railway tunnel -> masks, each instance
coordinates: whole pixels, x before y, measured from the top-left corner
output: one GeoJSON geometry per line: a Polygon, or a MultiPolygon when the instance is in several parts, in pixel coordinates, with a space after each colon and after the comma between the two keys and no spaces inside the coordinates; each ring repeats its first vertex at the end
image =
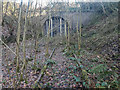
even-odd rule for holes
{"type": "Polygon", "coordinates": [[[80,17],[80,13],[76,12],[72,13],[74,12],[70,13],[72,12],[67,13],[69,12],[65,13],[60,14],[62,15],[58,14],[55,14],[50,17],[49,16],[45,19],[44,19],[43,23],[44,21],[43,26],[44,35],[46,35],[49,29],[50,33],[51,38],[53,36],[54,36],[59,33],[60,35],[60,36],[65,34],[66,32],[67,34],[68,26],[69,25],[70,30],[74,31],[72,32],[76,31],[77,27],[76,29],[77,23],[78,21],[78,28],[80,28],[80,18],[82,23],[82,27],[89,24],[90,20],[92,19],[91,17],[93,14],[93,12],[82,12],[82,18],[81,18],[80,17]]]}
{"type": "Polygon", "coordinates": [[[62,35],[66,33],[64,32],[68,33],[66,32],[68,28],[68,24],[67,20],[66,20],[63,18],[59,16],[54,16],[52,17],[51,18],[46,20],[43,25],[44,33],[44,34],[48,34],[48,30],[50,30],[50,35],[51,37],[57,35],[55,34],[59,34],[62,35]],[[66,30],[66,31],[65,32],[65,30],[66,30]]]}
{"type": "MultiPolygon", "coordinates": [[[[68,25],[69,25],[71,31],[70,31],[72,34],[71,30],[72,32],[73,30],[73,32],[77,30],[77,22],[78,24],[78,29],[80,29],[80,21],[82,25],[82,27],[83,27],[89,24],[92,19],[93,17],[94,19],[93,15],[97,12],[101,12],[100,11],[99,9],[96,9],[99,5],[100,8],[102,6],[98,3],[97,3],[90,3],[90,5],[84,3],[80,3],[78,2],[71,6],[66,3],[56,2],[58,3],[54,3],[50,4],[47,6],[42,10],[45,14],[42,16],[45,17],[41,22],[42,22],[42,27],[44,35],[46,35],[49,29],[50,33],[50,36],[54,36],[59,33],[61,35],[65,34],[65,29],[68,30],[68,25]],[[97,4],[97,6],[96,8],[96,4],[97,4]]],[[[67,34],[67,31],[66,32],[67,34]]]]}

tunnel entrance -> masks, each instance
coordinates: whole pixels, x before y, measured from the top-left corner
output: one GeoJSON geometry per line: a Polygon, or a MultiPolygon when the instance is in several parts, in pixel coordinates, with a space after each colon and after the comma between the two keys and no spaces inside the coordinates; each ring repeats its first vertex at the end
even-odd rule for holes
{"type": "MultiPolygon", "coordinates": [[[[65,34],[65,29],[67,31],[68,27],[68,23],[64,18],[57,16],[53,17],[52,16],[50,20],[48,19],[45,21],[44,26],[44,33],[45,35],[48,34],[48,30],[50,29],[50,33],[49,33],[51,37],[57,35],[55,34],[60,34],[61,35],[65,34]],[[49,23],[50,23],[50,24],[49,25],[49,23]],[[50,27],[50,28],[49,29],[49,27],[50,27]]],[[[66,33],[67,33],[68,32],[66,32],[66,33]]]]}

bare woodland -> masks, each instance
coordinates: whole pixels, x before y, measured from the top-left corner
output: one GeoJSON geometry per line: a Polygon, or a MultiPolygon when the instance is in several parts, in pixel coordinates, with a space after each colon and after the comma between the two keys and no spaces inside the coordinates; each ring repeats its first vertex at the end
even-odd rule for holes
{"type": "Polygon", "coordinates": [[[18,3],[16,0],[10,1],[4,1],[0,2],[0,15],[1,13],[0,20],[0,46],[1,50],[0,57],[0,63],[1,61],[0,68],[1,68],[0,85],[2,85],[2,88],[77,88],[119,88],[120,84],[120,67],[119,46],[119,34],[118,30],[119,24],[119,2],[104,2],[102,1],[98,2],[82,1],[75,0],[73,3],[68,0],[48,0],[46,6],[42,0],[29,0],[25,2],[21,0],[18,3]]]}

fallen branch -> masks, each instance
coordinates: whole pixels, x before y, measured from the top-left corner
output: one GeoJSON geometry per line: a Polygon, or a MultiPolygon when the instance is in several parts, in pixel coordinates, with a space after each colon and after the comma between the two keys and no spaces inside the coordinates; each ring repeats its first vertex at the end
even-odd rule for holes
{"type": "MultiPolygon", "coordinates": [[[[0,39],[0,40],[11,52],[16,56],[17,56],[15,52],[3,41],[0,39]]],[[[22,60],[21,57],[20,60],[22,60]]]]}
{"type": "Polygon", "coordinates": [[[6,44],[4,42],[4,40],[3,42],[0,38],[0,40],[11,52],[16,56],[17,56],[15,52],[6,44]]]}
{"type": "Polygon", "coordinates": [[[54,53],[56,48],[54,48],[50,56],[49,55],[49,59],[51,59],[54,53]]]}
{"type": "MultiPolygon", "coordinates": [[[[80,66],[82,64],[77,60],[75,60],[78,65],[80,66]]],[[[76,59],[78,59],[76,55],[74,54],[72,55],[74,55],[76,59]]]]}
{"type": "MultiPolygon", "coordinates": [[[[48,63],[50,62],[46,63],[41,71],[41,73],[39,75],[38,79],[36,80],[34,85],[35,85],[41,80],[44,75],[44,71],[45,72],[47,68],[50,63],[48,63]]],[[[49,55],[49,59],[51,59],[54,53],[56,48],[54,48],[50,56],[49,55]]]]}

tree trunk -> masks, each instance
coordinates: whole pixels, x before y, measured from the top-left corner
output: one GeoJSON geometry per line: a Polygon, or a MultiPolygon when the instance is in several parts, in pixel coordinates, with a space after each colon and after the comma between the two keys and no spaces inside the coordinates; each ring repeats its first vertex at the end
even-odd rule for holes
{"type": "Polygon", "coordinates": [[[60,17],[60,36],[62,36],[62,19],[60,17]]]}
{"type": "Polygon", "coordinates": [[[22,7],[23,1],[21,0],[20,9],[19,11],[18,24],[17,37],[17,46],[16,50],[17,60],[17,65],[16,69],[18,69],[15,71],[19,72],[19,45],[20,37],[21,27],[20,23],[21,21],[21,17],[22,7]]]}
{"type": "Polygon", "coordinates": [[[79,47],[78,45],[80,51],[81,47],[81,35],[82,27],[81,29],[82,25],[82,17],[81,6],[80,9],[80,29],[79,34],[79,38],[78,43],[79,41],[79,47]]]}
{"type": "MultiPolygon", "coordinates": [[[[25,69],[25,73],[26,71],[26,50],[25,46],[26,42],[26,37],[27,25],[27,19],[29,6],[29,2],[30,0],[28,2],[28,4],[25,17],[25,23],[24,27],[23,40],[23,65],[21,73],[21,75],[22,77],[23,73],[24,67],[25,69]]],[[[23,78],[21,77],[21,81],[23,78]]],[[[26,76],[26,73],[25,74],[26,76]]],[[[25,77],[25,79],[26,79],[26,78],[25,77]]]]}
{"type": "Polygon", "coordinates": [[[53,21],[51,17],[51,37],[53,37],[53,21]]]}

